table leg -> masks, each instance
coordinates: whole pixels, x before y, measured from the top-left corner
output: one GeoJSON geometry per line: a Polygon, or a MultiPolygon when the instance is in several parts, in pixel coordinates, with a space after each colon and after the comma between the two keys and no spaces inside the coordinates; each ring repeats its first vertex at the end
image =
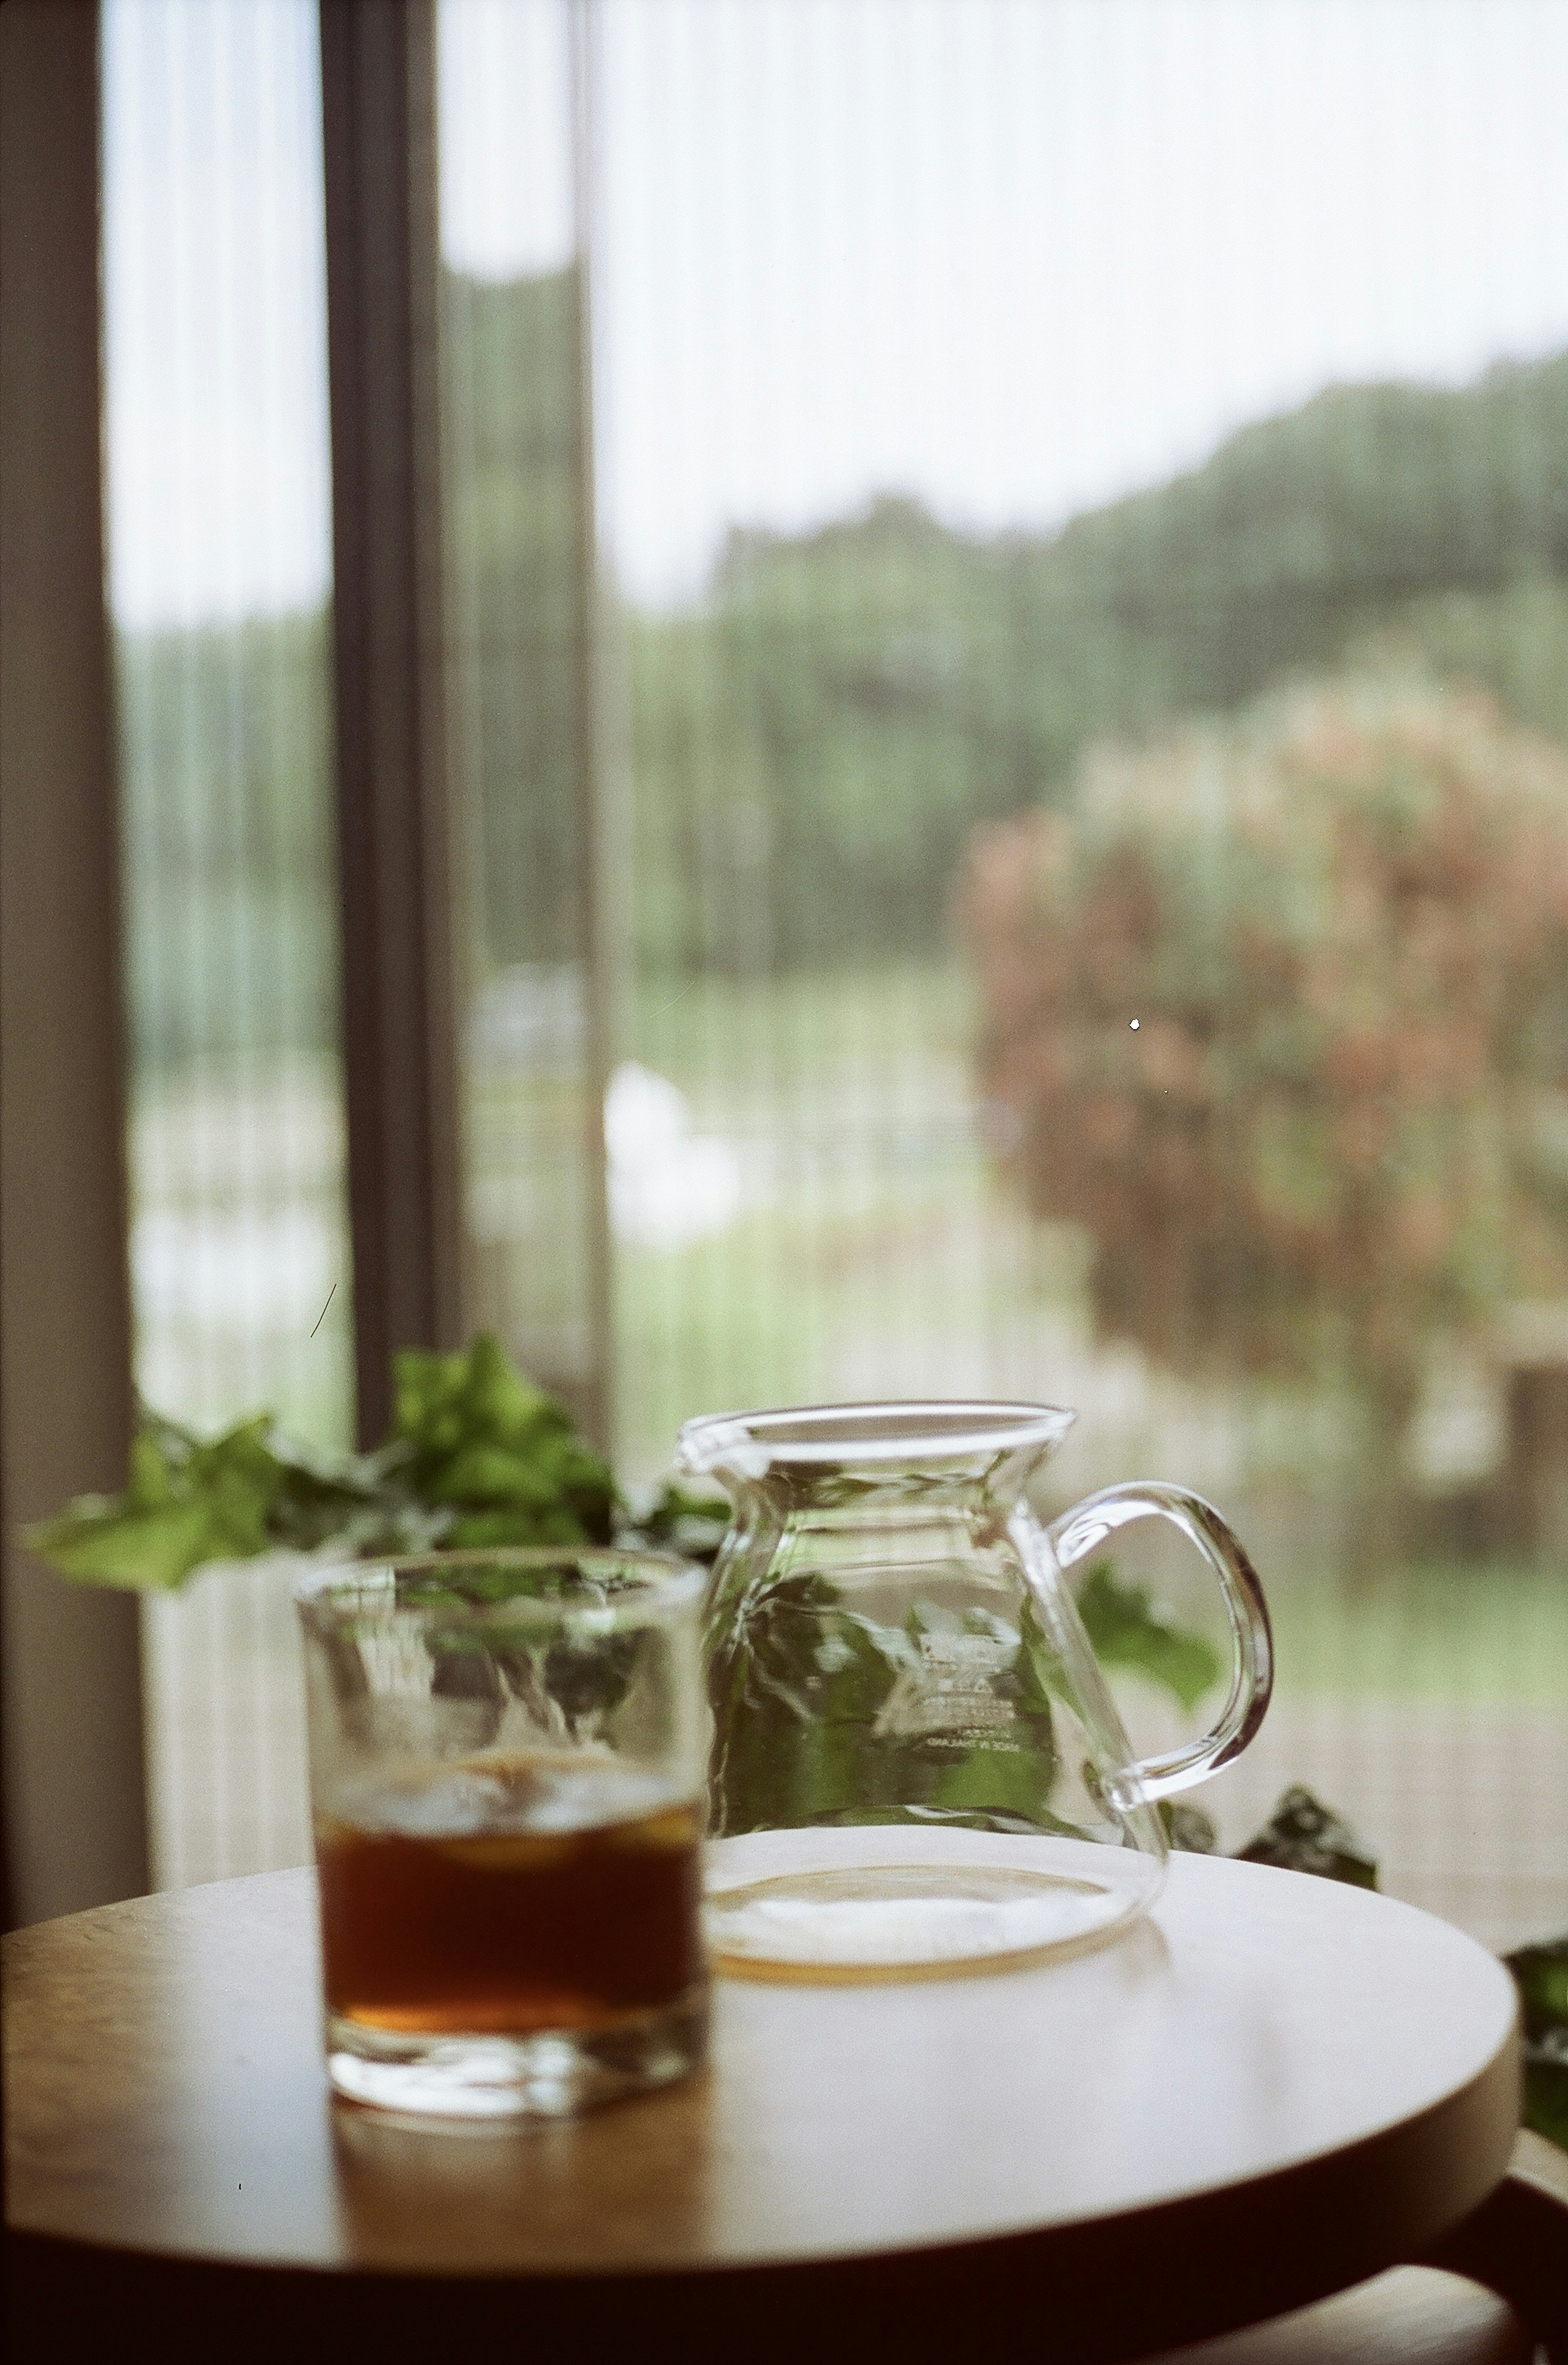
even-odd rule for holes
{"type": "Polygon", "coordinates": [[[1419,2261],[1462,2274],[1499,2292],[1525,2316],[1545,2347],[1551,2365],[1568,2365],[1568,2156],[1540,2136],[1522,2131],[1504,2179],[1486,2201],[1419,2261]]]}

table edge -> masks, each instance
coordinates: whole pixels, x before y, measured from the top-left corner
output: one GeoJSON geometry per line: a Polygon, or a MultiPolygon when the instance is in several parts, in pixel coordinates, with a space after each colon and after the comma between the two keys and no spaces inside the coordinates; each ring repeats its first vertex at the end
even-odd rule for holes
{"type": "MultiPolygon", "coordinates": [[[[996,2259],[1015,2249],[1042,2261],[1052,2248],[1081,2250],[1111,2242],[1125,2265],[1128,2240],[1202,2244],[1202,2220],[1223,2212],[1231,2222],[1225,2236],[1228,2271],[1237,2241],[1236,2214],[1256,2223],[1247,2239],[1268,2243],[1267,2226],[1295,2209],[1322,2213],[1330,2195],[1312,2198],[1315,2186],[1332,2186],[1336,2221],[1348,2214],[1344,2191],[1362,2180],[1384,2192],[1390,2164],[1418,2201],[1391,2232],[1386,2199],[1372,2214],[1386,2236],[1375,2246],[1356,2245],[1363,2226],[1351,2226],[1347,2248],[1365,2262],[1311,2281],[1299,2298],[1271,2300],[1268,2314],[1320,2296],[1428,2248],[1472,2213],[1502,2179],[1518,2124],[1521,2079],[1517,2004],[1492,2055],[1467,2078],[1405,2121],[1373,2129],[1349,2145],[1329,2145],[1258,2175],[1199,2185],[1126,2210],[1064,2217],[864,2248],[826,2248],[697,2262],[679,2259],[562,2266],[467,2262],[415,2264],[361,2258],[236,2252],[119,2241],[58,2228],[15,2206],[8,2190],[6,2223],[8,2242],[50,2247],[71,2256],[261,2280],[300,2277],[335,2283],[433,2289],[517,2284],[564,2292],[588,2284],[669,2289],[722,2279],[819,2277],[896,2266],[904,2273],[923,2260],[996,2259]],[[1428,2148],[1440,2157],[1436,2190],[1428,2148]]],[[[1506,1967],[1465,1933],[1401,1900],[1378,1897],[1377,1904],[1434,1922],[1490,1963],[1511,1995],[1506,1967]]],[[[315,1867],[305,1866],[202,1886],[204,1890],[286,1881],[311,1885],[315,1867]]],[[[5,1956],[14,1957],[14,1942],[57,1925],[47,1922],[6,1934],[5,1956]]],[[[92,1911],[114,1916],[149,1902],[141,1898],[92,1911]]],[[[1257,2311],[1227,2318],[1227,2326],[1257,2320],[1257,2311]]]]}

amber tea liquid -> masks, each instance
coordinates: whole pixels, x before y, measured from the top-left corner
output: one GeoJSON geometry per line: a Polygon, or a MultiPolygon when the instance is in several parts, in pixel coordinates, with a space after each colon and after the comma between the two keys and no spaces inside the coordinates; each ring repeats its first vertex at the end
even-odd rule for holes
{"type": "Polygon", "coordinates": [[[447,1771],[425,1790],[354,1802],[347,1816],[321,1820],[317,1826],[326,1998],[330,2014],[392,2037],[608,2031],[690,1993],[707,1976],[699,1932],[702,1813],[695,1803],[649,1805],[623,1782],[584,1779],[553,1784],[528,1765],[447,1771]]]}

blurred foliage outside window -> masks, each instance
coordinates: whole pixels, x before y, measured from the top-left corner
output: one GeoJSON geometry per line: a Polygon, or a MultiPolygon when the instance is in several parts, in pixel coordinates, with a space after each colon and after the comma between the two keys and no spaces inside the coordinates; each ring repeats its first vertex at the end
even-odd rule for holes
{"type": "MultiPolygon", "coordinates": [[[[1002,1149],[1040,1212],[1091,1222],[1099,1322],[1183,1371],[1348,1375],[1372,1412],[1376,1458],[1409,1422],[1426,1343],[1507,1303],[1562,1294],[1564,981],[1561,907],[1568,704],[1568,357],[1492,372],[1470,388],[1346,387],[1236,436],[1196,473],[1041,537],[960,535],[902,498],[798,538],[736,532],[699,602],[675,613],[620,610],[636,849],[630,878],[637,986],[628,1050],[680,981],[792,993],[791,980],[953,973],[959,939],[974,962],[984,1044],[977,1079],[1035,1146],[1002,1149]],[[1075,1121],[1097,1076],[1126,1134],[1098,1167],[1075,1121]],[[1045,1179],[1069,1149],[1084,1151],[1076,1181],[1045,1179]],[[1078,1081],[1047,1085],[1047,1041],[1078,1081]],[[1118,1158],[1130,1197],[1102,1190],[1118,1158]],[[1185,1192],[1185,1249],[1170,1220],[1185,1192]]],[[[573,268],[515,283],[447,276],[450,540],[478,926],[473,1203],[481,1230],[560,1244],[568,1214],[508,1211],[520,1106],[506,1074],[529,1067],[537,1169],[562,1180],[561,1141],[580,1145],[584,857],[578,295],[573,268]]],[[[139,1068],[152,1076],[196,1052],[329,1048],[335,1028],[318,615],[122,638],[139,1068]],[[215,762],[238,788],[221,831],[202,801],[215,762]]]]}
{"type": "Polygon", "coordinates": [[[1008,1161],[1038,1212],[1084,1225],[1095,1246],[1091,1288],[1100,1328],[1182,1370],[1350,1385],[1357,1410],[1364,1563],[1398,1549],[1403,1446],[1432,1348],[1472,1334],[1485,1345],[1511,1301],[1562,1296],[1568,1265],[1568,752],[1504,720],[1491,699],[1389,670],[1337,677],[1132,746],[1102,745],[1087,759],[1070,805],[999,827],[972,852],[967,915],[984,981],[986,1085],[1009,1138],[1008,1161]]]}

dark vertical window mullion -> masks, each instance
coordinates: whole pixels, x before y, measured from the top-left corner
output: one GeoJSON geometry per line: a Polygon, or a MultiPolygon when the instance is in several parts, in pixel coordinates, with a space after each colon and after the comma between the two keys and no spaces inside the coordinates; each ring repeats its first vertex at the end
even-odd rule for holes
{"type": "Polygon", "coordinates": [[[390,1414],[389,1352],[402,1345],[454,1345],[463,1330],[455,1027],[440,665],[439,482],[433,0],[320,0],[332,468],[337,763],[351,1219],[353,1243],[358,1425],[364,1444],[384,1434],[390,1414]]]}

